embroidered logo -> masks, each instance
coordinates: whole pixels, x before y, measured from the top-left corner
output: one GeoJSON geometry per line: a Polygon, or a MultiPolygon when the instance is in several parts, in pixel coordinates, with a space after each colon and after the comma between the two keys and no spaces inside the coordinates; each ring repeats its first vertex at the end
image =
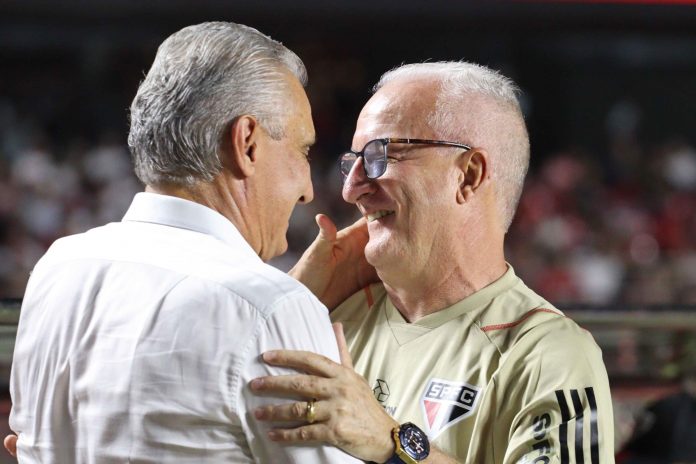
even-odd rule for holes
{"type": "Polygon", "coordinates": [[[430,440],[434,440],[441,432],[471,415],[475,409],[482,388],[463,383],[459,383],[433,378],[428,382],[421,399],[421,407],[423,411],[428,435],[430,440]]]}

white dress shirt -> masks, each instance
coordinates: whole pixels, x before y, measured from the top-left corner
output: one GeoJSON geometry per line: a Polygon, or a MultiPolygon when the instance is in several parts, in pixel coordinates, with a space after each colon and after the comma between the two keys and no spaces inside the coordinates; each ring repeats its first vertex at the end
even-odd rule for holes
{"type": "Polygon", "coordinates": [[[250,413],[256,406],[293,400],[254,396],[250,391],[248,381],[261,375],[289,373],[261,362],[260,353],[278,348],[315,351],[338,361],[339,355],[326,308],[302,285],[277,269],[263,263],[230,221],[207,207],[178,198],[148,193],[137,194],[122,222],[114,223],[56,241],[35,267],[24,297],[14,355],[11,383],[13,406],[9,424],[19,435],[18,450],[20,462],[91,463],[357,463],[355,459],[332,447],[278,445],[267,438],[268,425],[257,422],[250,413]]]}

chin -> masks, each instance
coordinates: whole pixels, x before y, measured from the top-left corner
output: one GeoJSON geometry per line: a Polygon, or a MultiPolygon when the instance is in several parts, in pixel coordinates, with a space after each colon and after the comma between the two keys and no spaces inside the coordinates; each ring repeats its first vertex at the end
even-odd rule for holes
{"type": "Polygon", "coordinates": [[[281,244],[273,244],[275,245],[265,250],[262,250],[259,255],[263,262],[267,262],[286,253],[288,248],[288,244],[286,240],[281,244]]]}
{"type": "Polygon", "coordinates": [[[400,259],[399,255],[392,243],[385,240],[371,240],[367,244],[365,248],[365,256],[368,263],[379,270],[380,268],[384,268],[384,266],[400,259]]]}
{"type": "Polygon", "coordinates": [[[280,256],[284,254],[288,251],[288,244],[286,240],[284,240],[282,244],[278,244],[276,248],[276,252],[274,256],[280,256]]]}

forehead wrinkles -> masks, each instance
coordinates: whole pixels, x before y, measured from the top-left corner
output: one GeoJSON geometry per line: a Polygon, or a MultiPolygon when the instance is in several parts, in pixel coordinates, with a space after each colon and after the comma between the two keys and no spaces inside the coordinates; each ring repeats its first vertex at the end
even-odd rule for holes
{"type": "Polygon", "coordinates": [[[397,83],[390,83],[378,91],[368,102],[363,109],[359,117],[356,132],[356,138],[363,136],[372,138],[381,137],[407,137],[416,138],[433,137],[434,133],[429,121],[429,116],[435,108],[435,98],[428,98],[432,94],[432,88],[428,88],[422,85],[417,86],[412,83],[397,83]]]}

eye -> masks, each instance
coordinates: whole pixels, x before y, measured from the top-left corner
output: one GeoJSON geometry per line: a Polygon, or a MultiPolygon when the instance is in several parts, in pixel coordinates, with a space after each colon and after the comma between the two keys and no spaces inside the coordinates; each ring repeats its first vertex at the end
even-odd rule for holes
{"type": "Polygon", "coordinates": [[[389,146],[387,159],[391,158],[396,161],[404,160],[412,150],[412,146],[407,145],[403,144],[390,144],[389,146]]]}

